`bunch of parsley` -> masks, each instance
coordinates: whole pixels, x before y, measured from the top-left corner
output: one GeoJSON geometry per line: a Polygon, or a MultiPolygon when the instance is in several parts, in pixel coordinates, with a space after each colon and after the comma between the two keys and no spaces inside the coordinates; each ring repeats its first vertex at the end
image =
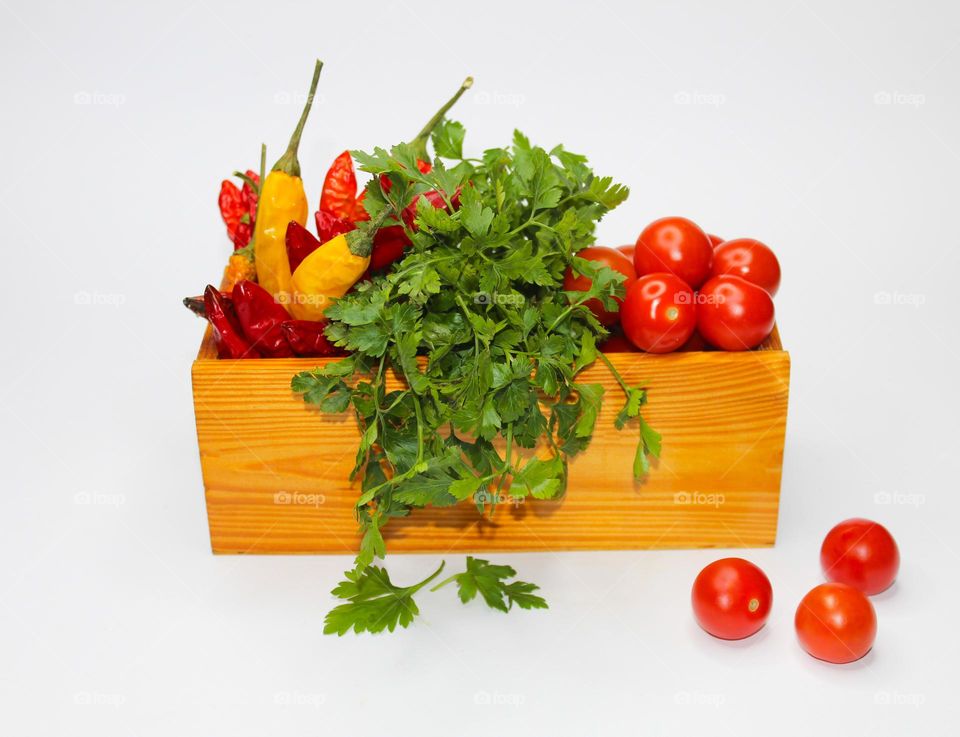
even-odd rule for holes
{"type": "MultiPolygon", "coordinates": [[[[382,530],[392,517],[406,516],[417,507],[448,506],[472,499],[481,515],[505,498],[553,499],[566,490],[567,458],[583,450],[590,441],[603,397],[603,385],[578,382],[579,373],[600,358],[610,367],[627,397],[616,426],[639,417],[640,437],[633,472],[639,477],[647,471],[649,455],[658,455],[660,438],[638,415],[647,398],[643,388],[628,386],[596,346],[607,332],[583,304],[594,297],[613,310],[616,296],[623,296],[623,275],[575,255],[593,242],[595,222],[627,198],[628,188],[593,174],[584,157],[557,147],[547,152],[516,131],[511,147],[486,150],[478,160],[463,155],[464,127],[445,120],[431,137],[436,155],[430,173],[419,171],[415,149],[408,145],[353,154],[361,169],[374,175],[366,189],[365,206],[372,217],[389,207],[399,219],[406,205],[429,190],[439,192],[446,207],[435,207],[420,196],[413,225],[403,224],[413,245],[389,273],[362,284],[328,309],[328,337],[350,352],[349,357],[294,377],[292,388],[326,412],[354,411],[362,435],[351,479],[361,479],[356,511],[363,535],[356,566],[332,592],[346,601],[327,614],[325,632],[380,631],[408,625],[419,611],[412,596],[439,575],[441,569],[414,586],[398,587],[374,561],[386,554],[382,530]],[[564,292],[561,285],[568,265],[593,279],[589,292],[564,292]],[[407,388],[388,392],[385,378],[390,371],[403,378],[407,388]],[[538,456],[518,451],[540,446],[538,456]]],[[[495,609],[547,607],[534,584],[514,580],[513,568],[468,557],[466,570],[433,588],[455,581],[464,603],[479,594],[495,609]]]]}

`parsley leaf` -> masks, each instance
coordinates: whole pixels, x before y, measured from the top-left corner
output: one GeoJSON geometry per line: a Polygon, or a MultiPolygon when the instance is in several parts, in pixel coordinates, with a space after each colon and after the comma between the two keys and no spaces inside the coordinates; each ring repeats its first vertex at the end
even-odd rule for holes
{"type": "Polygon", "coordinates": [[[464,603],[470,602],[479,593],[489,607],[508,613],[514,604],[524,609],[539,608],[548,608],[547,602],[541,597],[532,593],[540,588],[534,584],[521,581],[506,583],[507,579],[514,578],[517,574],[511,566],[492,564],[486,560],[468,556],[466,560],[466,571],[455,575],[432,588],[433,592],[453,580],[457,583],[459,599],[464,603]]]}
{"type": "Polygon", "coordinates": [[[376,566],[368,566],[361,571],[347,571],[346,578],[330,593],[349,601],[332,609],[325,618],[324,634],[334,633],[341,636],[352,629],[356,633],[367,631],[373,633],[380,632],[386,629],[393,633],[397,626],[406,628],[420,611],[412,596],[439,575],[445,566],[442,562],[437,570],[423,581],[408,587],[398,587],[392,583],[386,570],[376,566]]]}

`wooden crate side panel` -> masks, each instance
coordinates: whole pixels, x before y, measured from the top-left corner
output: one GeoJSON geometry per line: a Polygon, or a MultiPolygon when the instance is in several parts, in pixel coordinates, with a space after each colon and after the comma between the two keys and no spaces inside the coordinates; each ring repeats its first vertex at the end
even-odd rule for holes
{"type": "MultiPolygon", "coordinates": [[[[610,355],[629,383],[644,380],[651,390],[645,416],[664,436],[663,456],[649,477],[639,485],[632,480],[631,468],[637,433],[635,426],[617,432],[612,423],[622,401],[619,388],[602,363],[584,372],[583,381],[604,384],[606,395],[592,445],[571,463],[568,493],[561,501],[500,506],[493,520],[479,518],[473,505],[415,511],[410,518],[392,521],[386,531],[390,551],[569,550],[772,545],[775,540],[789,378],[789,356],[780,350],[740,354],[692,353],[656,357],[636,354],[610,355]]],[[[193,371],[197,427],[213,549],[218,552],[353,553],[358,543],[352,509],[358,491],[347,483],[358,439],[354,418],[325,416],[290,393],[289,383],[295,372],[316,366],[316,359],[225,361],[197,359],[193,371]]]]}

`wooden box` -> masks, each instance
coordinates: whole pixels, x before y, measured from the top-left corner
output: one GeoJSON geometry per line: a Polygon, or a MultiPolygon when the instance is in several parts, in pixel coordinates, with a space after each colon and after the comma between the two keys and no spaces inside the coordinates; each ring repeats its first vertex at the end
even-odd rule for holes
{"type": "MultiPolygon", "coordinates": [[[[632,480],[632,462],[638,432],[634,426],[618,432],[612,422],[622,403],[620,389],[601,361],[580,375],[585,383],[603,383],[607,392],[590,447],[570,462],[568,489],[563,499],[499,505],[493,518],[480,517],[472,501],[448,508],[415,510],[408,518],[392,520],[384,530],[389,552],[471,552],[770,546],[775,543],[789,386],[789,359],[776,330],[758,350],[743,353],[693,352],[667,354],[611,353],[609,357],[630,384],[644,382],[650,398],[643,415],[663,436],[663,454],[643,483],[632,480]]],[[[359,542],[353,507],[359,491],[347,481],[359,441],[353,415],[326,416],[291,392],[290,381],[297,372],[314,368],[325,359],[217,360],[209,329],[192,370],[195,413],[212,548],[216,553],[355,553],[359,542]]]]}

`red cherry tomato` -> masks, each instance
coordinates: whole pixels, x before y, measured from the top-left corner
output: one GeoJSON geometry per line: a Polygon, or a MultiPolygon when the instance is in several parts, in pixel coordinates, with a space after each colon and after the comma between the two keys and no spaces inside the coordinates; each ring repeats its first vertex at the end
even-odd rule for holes
{"type": "Polygon", "coordinates": [[[859,659],[868,653],[874,643],[877,627],[875,611],[868,598],[856,588],[840,583],[826,583],[813,588],[801,601],[795,616],[795,627],[800,644],[813,657],[833,663],[848,663],[859,659]]]}
{"type": "MultiPolygon", "coordinates": [[[[576,253],[577,257],[604,264],[628,277],[623,285],[628,289],[636,277],[633,266],[629,259],[615,249],[602,246],[594,246],[583,249],[576,253]]],[[[618,312],[611,312],[605,309],[599,299],[590,299],[585,304],[603,325],[608,326],[616,324],[619,318],[618,312]]],[[[569,266],[564,277],[563,289],[567,291],[588,291],[592,284],[592,280],[586,276],[574,274],[569,266]]],[[[622,305],[622,300],[616,299],[622,305]]]]}
{"type": "Polygon", "coordinates": [[[708,278],[713,260],[713,250],[708,237],[701,228],[688,219],[680,217],[668,217],[655,221],[646,227],[637,239],[634,257],[634,265],[638,276],[654,273],[669,272],[679,277],[695,290],[708,278]]]}
{"type": "Polygon", "coordinates": [[[702,570],[694,582],[691,597],[695,617],[700,626],[710,634],[723,639],[740,639],[750,636],[762,628],[768,617],[772,603],[772,588],[768,578],[759,567],[741,558],[725,558],[711,563],[702,570]]]}
{"type": "Polygon", "coordinates": [[[854,587],[869,595],[880,593],[892,585],[898,573],[900,561],[898,546],[889,531],[881,525],[866,519],[854,518],[838,523],[827,535],[821,548],[820,560],[826,578],[830,581],[843,583],[854,587]]]}
{"type": "Polygon", "coordinates": [[[760,241],[748,238],[739,238],[723,242],[715,248],[713,265],[711,275],[731,274],[742,278],[763,288],[772,296],[776,294],[780,285],[781,273],[779,262],[772,250],[760,241]]]}
{"type": "Polygon", "coordinates": [[[633,263],[636,246],[635,244],[630,244],[617,247],[616,249],[625,255],[630,259],[631,263],[633,263]]]}
{"type": "Polygon", "coordinates": [[[721,275],[712,278],[702,287],[697,297],[697,328],[706,341],[715,347],[726,351],[739,351],[751,349],[760,344],[772,331],[775,321],[773,300],[764,289],[739,277],[730,275],[721,275]]]}
{"type": "Polygon", "coordinates": [[[671,273],[647,274],[637,279],[629,288],[621,308],[620,318],[624,333],[631,343],[642,350],[653,353],[666,353],[677,349],[687,341],[696,326],[696,306],[693,292],[687,284],[671,273]]]}
{"type": "Polygon", "coordinates": [[[718,246],[724,242],[724,239],[718,236],[711,234],[706,234],[711,244],[714,249],[718,246]]]}

